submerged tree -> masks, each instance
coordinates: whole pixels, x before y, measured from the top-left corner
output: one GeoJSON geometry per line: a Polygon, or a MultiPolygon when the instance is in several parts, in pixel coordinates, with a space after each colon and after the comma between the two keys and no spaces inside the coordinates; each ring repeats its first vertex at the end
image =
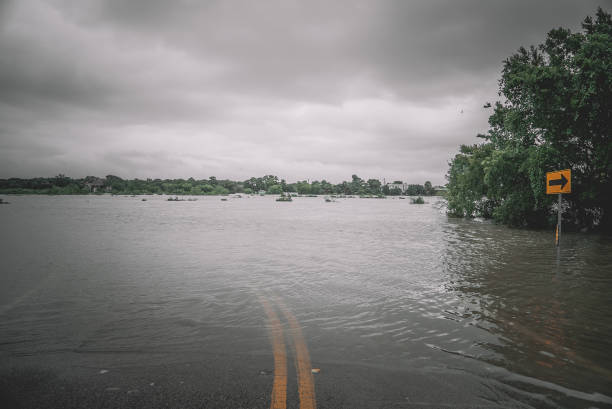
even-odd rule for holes
{"type": "Polygon", "coordinates": [[[506,100],[494,104],[494,110],[489,119],[490,129],[486,135],[477,135],[486,141],[478,146],[462,147],[460,153],[452,160],[447,177],[449,181],[449,213],[462,216],[482,215],[510,225],[542,225],[554,223],[550,211],[554,197],[545,195],[545,174],[549,171],[572,168],[572,194],[564,196],[570,207],[563,217],[575,227],[598,227],[612,232],[612,92],[612,23],[610,14],[598,8],[595,18],[587,17],[582,24],[583,31],[578,33],[562,28],[550,30],[544,43],[536,47],[521,48],[504,62],[499,90],[506,100]]]}

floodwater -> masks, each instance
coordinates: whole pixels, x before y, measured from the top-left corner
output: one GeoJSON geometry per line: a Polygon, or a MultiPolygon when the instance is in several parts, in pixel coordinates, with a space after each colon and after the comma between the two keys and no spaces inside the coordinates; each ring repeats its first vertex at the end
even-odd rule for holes
{"type": "MultiPolygon", "coordinates": [[[[296,198],[290,203],[277,202],[271,197],[245,197],[239,198],[199,197],[197,201],[168,202],[164,196],[120,197],[102,196],[15,196],[6,198],[11,204],[0,207],[0,399],[14,407],[269,407],[275,366],[268,322],[262,299],[290,310],[299,324],[313,366],[321,371],[313,376],[317,407],[474,407],[565,408],[612,407],[612,239],[584,234],[564,234],[560,250],[555,249],[552,232],[516,230],[490,223],[447,218],[440,198],[429,198],[426,205],[411,205],[409,200],[346,198],[328,204],[321,198],[296,198]]],[[[300,407],[290,331],[286,330],[288,370],[287,407],[300,407]]]]}

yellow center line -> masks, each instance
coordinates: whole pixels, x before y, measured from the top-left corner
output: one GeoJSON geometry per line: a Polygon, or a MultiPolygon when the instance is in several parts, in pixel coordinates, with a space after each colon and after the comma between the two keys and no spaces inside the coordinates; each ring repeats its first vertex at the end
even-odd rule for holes
{"type": "Polygon", "coordinates": [[[316,402],[314,384],[310,359],[307,347],[303,336],[301,327],[295,316],[290,312],[284,303],[280,300],[276,299],[276,303],[287,320],[291,330],[293,338],[293,344],[295,352],[299,389],[300,409],[316,409],[316,402]]]}
{"type": "Polygon", "coordinates": [[[260,297],[259,300],[263,307],[268,319],[270,330],[274,356],[274,378],[271,401],[271,409],[286,409],[287,372],[286,351],[284,340],[282,325],[277,315],[266,299],[260,297]]]}

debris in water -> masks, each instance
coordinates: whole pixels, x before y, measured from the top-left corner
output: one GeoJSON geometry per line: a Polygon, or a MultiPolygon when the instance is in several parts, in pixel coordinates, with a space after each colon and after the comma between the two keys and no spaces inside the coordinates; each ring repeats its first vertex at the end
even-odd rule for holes
{"type": "Polygon", "coordinates": [[[104,369],[103,369],[99,371],[99,374],[104,374],[109,372],[108,370],[104,369]]]}
{"type": "Polygon", "coordinates": [[[314,368],[310,371],[314,374],[316,374],[320,373],[320,369],[318,368],[314,368]]]}

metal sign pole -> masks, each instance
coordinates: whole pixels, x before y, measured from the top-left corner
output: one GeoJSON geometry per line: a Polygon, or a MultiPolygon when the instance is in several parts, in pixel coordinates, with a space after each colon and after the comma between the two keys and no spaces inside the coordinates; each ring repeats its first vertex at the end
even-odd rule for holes
{"type": "Polygon", "coordinates": [[[560,239],[561,233],[561,227],[562,199],[562,195],[560,192],[558,195],[558,215],[557,228],[556,241],[556,245],[559,246],[560,239]]]}

